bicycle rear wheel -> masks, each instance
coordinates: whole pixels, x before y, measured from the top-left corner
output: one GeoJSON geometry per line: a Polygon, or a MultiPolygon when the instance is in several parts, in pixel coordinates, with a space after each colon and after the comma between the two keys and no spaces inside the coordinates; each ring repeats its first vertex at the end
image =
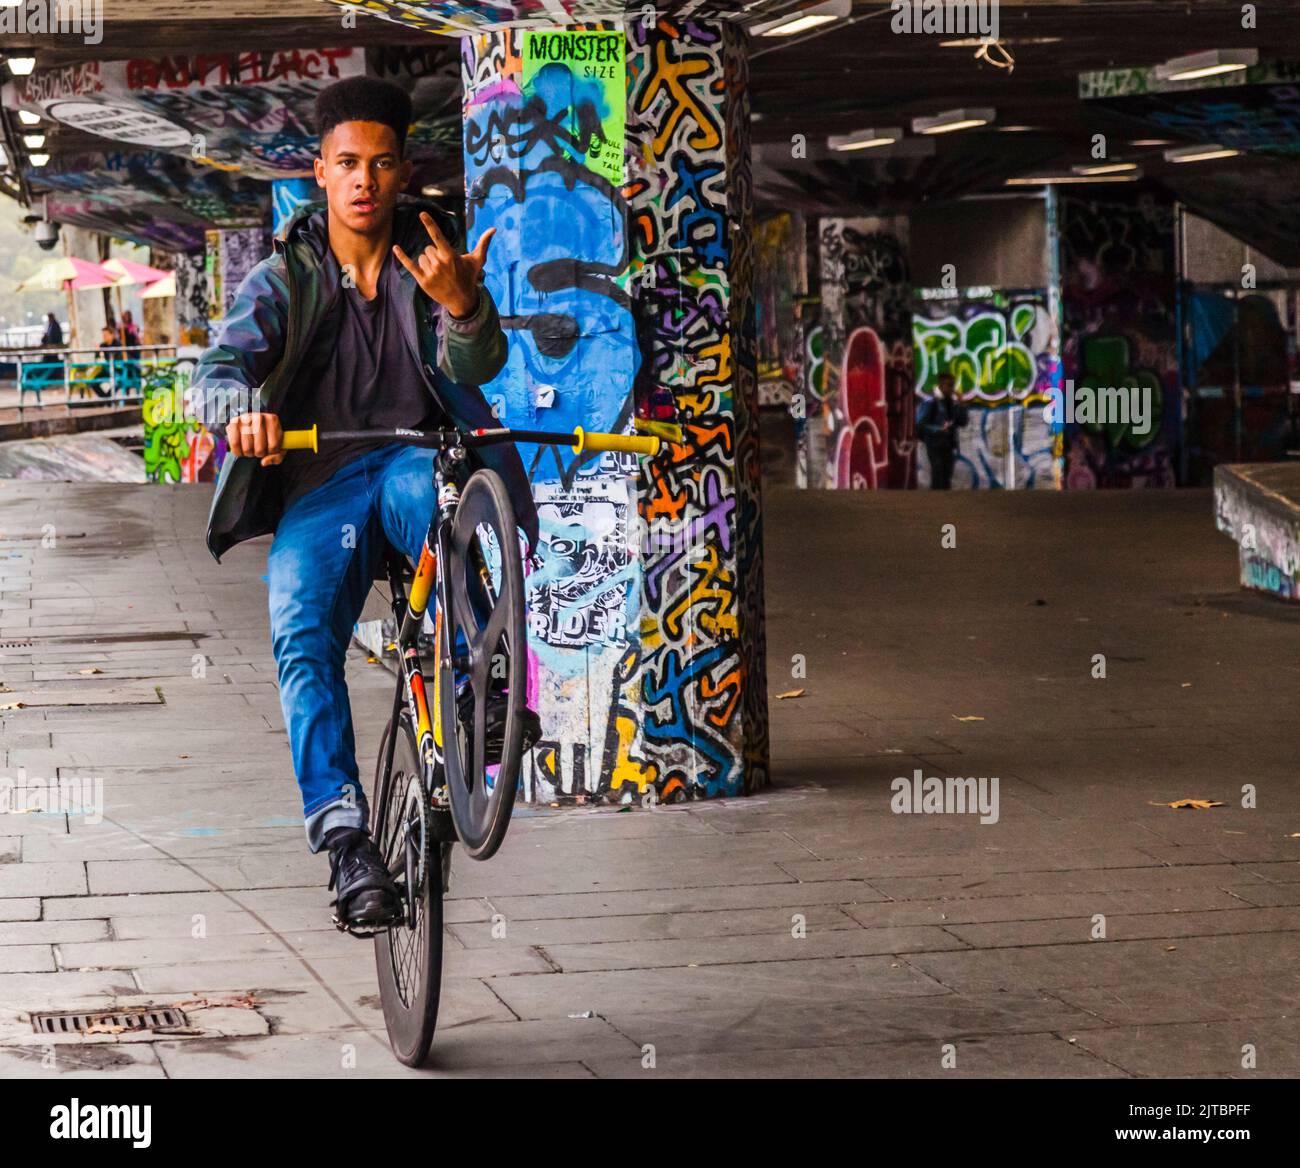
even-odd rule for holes
{"type": "Polygon", "coordinates": [[[496,853],[507,831],[517,788],[522,750],[527,689],[523,575],[516,519],[506,488],[497,473],[482,468],[468,479],[440,556],[443,656],[437,676],[443,759],[456,835],[470,857],[484,861],[496,853]],[[493,773],[486,760],[487,730],[486,717],[489,701],[506,704],[499,763],[493,773]],[[457,681],[467,683],[473,701],[467,727],[462,724],[458,706],[457,681]],[[453,669],[444,667],[447,656],[453,657],[453,669]]]}
{"type": "Polygon", "coordinates": [[[433,1039],[440,1000],[443,929],[444,866],[451,844],[439,844],[435,839],[414,732],[405,711],[400,711],[387,727],[380,747],[372,812],[372,835],[393,877],[403,890],[407,911],[405,921],[375,935],[374,942],[380,997],[386,1027],[395,1056],[407,1066],[420,1066],[425,1061],[433,1039]],[[394,735],[392,758],[388,765],[388,747],[394,735]]]}

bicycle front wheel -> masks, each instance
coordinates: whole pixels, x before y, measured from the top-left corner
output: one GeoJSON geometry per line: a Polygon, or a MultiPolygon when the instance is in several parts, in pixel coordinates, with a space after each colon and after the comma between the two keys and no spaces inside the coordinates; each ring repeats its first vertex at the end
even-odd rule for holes
{"type": "Polygon", "coordinates": [[[381,743],[372,808],[372,834],[393,878],[403,890],[407,918],[374,937],[380,1000],[393,1054],[405,1065],[419,1067],[426,1060],[433,1038],[440,1003],[445,867],[451,845],[436,841],[414,733],[404,710],[391,720],[381,743]]]}
{"type": "Polygon", "coordinates": [[[497,473],[481,468],[467,482],[440,554],[442,620],[438,690],[444,768],[457,837],[471,859],[486,860],[498,850],[507,831],[518,784],[523,743],[527,685],[523,574],[516,518],[506,489],[497,473]],[[492,743],[498,764],[488,759],[489,732],[496,741],[492,743]]]}

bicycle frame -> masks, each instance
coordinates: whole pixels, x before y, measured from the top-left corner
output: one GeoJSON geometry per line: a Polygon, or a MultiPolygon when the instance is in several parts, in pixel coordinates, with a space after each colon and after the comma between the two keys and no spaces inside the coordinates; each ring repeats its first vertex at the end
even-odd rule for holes
{"type": "MultiPolygon", "coordinates": [[[[429,702],[418,641],[430,600],[439,589],[439,603],[435,620],[435,661],[434,690],[436,694],[442,668],[451,668],[450,645],[444,646],[441,614],[446,608],[438,566],[445,561],[445,528],[454,518],[462,489],[458,480],[466,465],[463,447],[442,447],[434,464],[434,482],[437,504],[408,591],[404,584],[400,553],[392,551],[385,564],[392,595],[392,610],[398,632],[396,638],[399,672],[393,710],[395,717],[404,698],[415,730],[426,790],[432,797],[437,789],[437,769],[441,762],[442,733],[439,702],[429,702]]],[[[390,736],[384,770],[390,770],[396,737],[390,736]]]]}

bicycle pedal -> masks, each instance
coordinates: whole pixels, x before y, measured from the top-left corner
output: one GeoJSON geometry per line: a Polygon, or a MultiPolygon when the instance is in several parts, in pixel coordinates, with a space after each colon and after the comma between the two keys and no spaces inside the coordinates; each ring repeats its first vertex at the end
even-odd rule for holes
{"type": "Polygon", "coordinates": [[[381,926],[359,926],[342,920],[335,914],[331,920],[338,930],[359,939],[372,939],[376,936],[389,930],[402,921],[395,921],[390,924],[381,926]]]}

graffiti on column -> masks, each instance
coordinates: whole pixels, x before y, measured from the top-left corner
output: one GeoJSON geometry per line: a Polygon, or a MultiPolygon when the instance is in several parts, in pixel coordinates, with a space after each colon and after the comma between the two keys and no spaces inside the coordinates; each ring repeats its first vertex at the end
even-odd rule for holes
{"type": "MultiPolygon", "coordinates": [[[[525,82],[523,33],[517,30],[468,38],[463,42],[465,163],[469,229],[474,240],[493,226],[500,230],[485,277],[511,339],[506,369],[483,390],[508,425],[537,428],[623,430],[628,424],[640,354],[625,276],[630,264],[625,204],[619,187],[586,163],[593,128],[600,125],[607,87],[585,83],[562,67],[533,71],[525,82]]],[[[634,461],[616,455],[576,456],[550,448],[522,447],[540,510],[542,567],[528,576],[530,620],[530,693],[549,735],[525,764],[526,793],[535,800],[594,793],[613,768],[601,766],[607,725],[626,688],[638,683],[617,665],[634,645],[640,613],[641,582],[632,533],[634,461]]],[[[620,768],[638,787],[648,782],[641,747],[633,735],[620,768]]]]}
{"type": "Polygon", "coordinates": [[[659,772],[661,793],[671,796],[679,783],[695,794],[735,793],[765,784],[767,732],[762,640],[762,581],[753,274],[752,196],[748,162],[747,64],[738,38],[729,28],[663,21],[654,35],[637,30],[629,106],[637,122],[630,136],[648,147],[631,184],[632,209],[643,266],[639,312],[651,324],[649,358],[653,383],[671,388],[692,443],[684,457],[655,463],[642,513],[653,539],[645,559],[647,605],[656,615],[643,640],[644,735],[659,772]],[[655,530],[674,533],[667,547],[653,543],[655,530]]]}
{"type": "Polygon", "coordinates": [[[915,484],[915,454],[910,284],[906,255],[906,221],[865,218],[823,220],[821,230],[821,276],[824,359],[827,363],[828,392],[818,420],[826,439],[825,464],[821,470],[824,486],[846,489],[906,488],[915,484]]]}
{"type": "Polygon", "coordinates": [[[205,251],[178,253],[175,257],[175,267],[177,288],[175,307],[180,344],[206,345],[208,341],[208,281],[205,251]]]}
{"type": "MultiPolygon", "coordinates": [[[[921,401],[933,393],[940,373],[951,373],[970,410],[969,423],[960,436],[961,449],[952,480],[953,488],[1056,488],[1059,440],[1045,412],[1061,376],[1057,334],[1044,291],[1003,297],[932,301],[917,305],[913,319],[917,396],[921,401]]],[[[918,474],[919,485],[929,485],[929,468],[922,452],[918,474]]]]}
{"type": "Polygon", "coordinates": [[[626,43],[627,181],[611,182],[611,170],[592,164],[593,127],[608,125],[607,88],[575,71],[567,78],[525,71],[524,34],[517,30],[464,39],[466,201],[472,241],[491,225],[502,228],[486,278],[513,338],[506,370],[483,390],[509,425],[626,430],[635,407],[667,389],[684,416],[693,449],[675,461],[668,454],[647,467],[638,515],[634,506],[634,460],[524,449],[542,519],[543,567],[530,576],[532,692],[551,738],[535,751],[524,780],[532,798],[605,792],[621,798],[654,788],[660,797],[738,790],[761,782],[766,753],[762,670],[740,652],[737,606],[761,601],[761,565],[753,546],[757,528],[757,450],[736,450],[736,395],[756,399],[750,302],[729,297],[728,180],[738,209],[750,199],[741,166],[729,176],[720,77],[744,76],[737,61],[725,60],[722,33],[661,22],[660,30],[637,29],[626,43]],[[758,728],[761,762],[743,757],[745,719],[758,728]],[[744,533],[746,596],[738,600],[736,552],[744,533]]]}
{"type": "Polygon", "coordinates": [[[1150,404],[1151,427],[1145,432],[1107,419],[1069,426],[1065,438],[1067,488],[1175,486],[1179,425],[1174,228],[1173,207],[1146,194],[1131,201],[1062,199],[1062,306],[1065,338],[1063,361],[1067,385],[1124,387],[1143,393],[1150,404]]]}

